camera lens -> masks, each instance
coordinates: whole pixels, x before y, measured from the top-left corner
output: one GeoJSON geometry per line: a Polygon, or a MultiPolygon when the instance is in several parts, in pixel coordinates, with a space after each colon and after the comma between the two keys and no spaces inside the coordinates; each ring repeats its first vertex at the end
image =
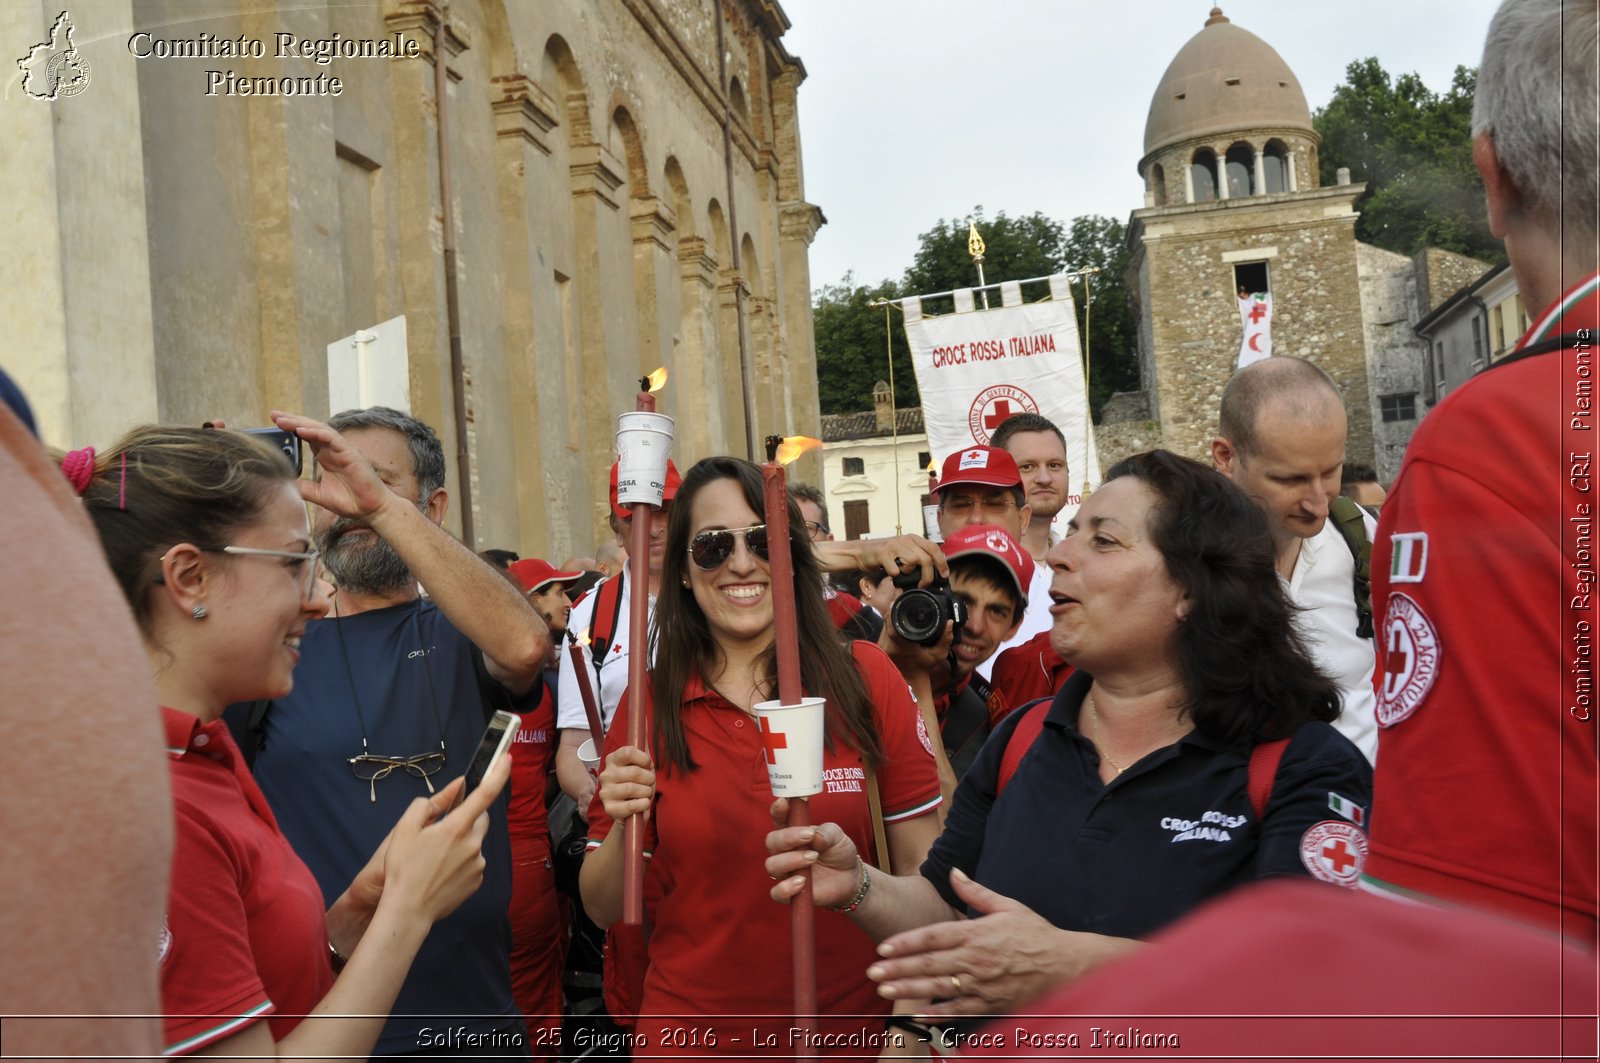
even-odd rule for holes
{"type": "Polygon", "coordinates": [[[924,645],[931,645],[937,642],[941,634],[946,618],[941,596],[921,587],[904,592],[890,607],[890,620],[896,633],[907,640],[924,645]]]}

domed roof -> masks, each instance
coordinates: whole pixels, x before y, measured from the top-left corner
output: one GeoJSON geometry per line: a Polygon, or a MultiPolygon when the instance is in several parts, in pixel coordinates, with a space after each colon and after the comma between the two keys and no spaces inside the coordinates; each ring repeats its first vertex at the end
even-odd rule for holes
{"type": "Polygon", "coordinates": [[[1291,127],[1313,132],[1311,117],[1299,81],[1278,53],[1261,38],[1232,24],[1218,8],[1213,8],[1203,28],[1182,47],[1169,65],[1151,101],[1144,138],[1145,155],[1165,146],[1194,137],[1263,127],[1291,127]]]}

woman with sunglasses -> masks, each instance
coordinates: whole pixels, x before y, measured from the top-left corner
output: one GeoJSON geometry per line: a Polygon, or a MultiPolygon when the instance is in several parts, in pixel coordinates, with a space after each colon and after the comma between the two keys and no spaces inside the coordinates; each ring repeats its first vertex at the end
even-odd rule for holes
{"type": "MultiPolygon", "coordinates": [[[[294,471],[282,453],[228,430],[149,426],[134,430],[109,453],[74,452],[65,464],[138,624],[155,680],[168,747],[176,833],[168,908],[158,948],[167,1054],[216,1053],[235,1056],[364,1057],[370,1052],[417,949],[434,921],[455,909],[481,882],[487,806],[505,783],[503,764],[459,804],[461,780],[413,803],[350,887],[326,912],[316,880],[286,842],[220,716],[229,703],[282,696],[290,690],[305,622],[328,612],[327,586],[318,579],[304,506],[294,471]]],[[[328,452],[323,476],[349,485],[377,475],[365,463],[328,452]]],[[[323,505],[340,496],[324,489],[323,505]]]]}
{"type": "MultiPolygon", "coordinates": [[[[646,921],[651,927],[635,1055],[728,1055],[767,1058],[801,1046],[789,1042],[791,997],[789,913],[768,901],[769,882],[762,870],[772,797],[766,774],[766,750],[752,706],[777,696],[771,584],[761,471],[754,464],[719,456],[699,462],[684,475],[669,520],[662,582],[651,633],[656,646],[647,710],[648,750],[626,745],[624,723],[609,729],[597,796],[590,806],[590,851],[581,870],[582,899],[592,919],[606,927],[621,916],[624,831],[611,829],[635,813],[646,813],[646,921]]],[[[818,563],[793,500],[788,503],[803,687],[808,695],[827,697],[826,790],[811,800],[814,815],[841,824],[864,854],[873,852],[866,772],[873,771],[886,824],[888,858],[902,870],[918,866],[935,834],[939,790],[931,748],[905,682],[884,654],[869,643],[842,644],[823,601],[818,563]]],[[[861,974],[873,957],[873,942],[843,915],[818,910],[816,921],[818,1001],[825,1044],[806,1043],[818,1053],[870,1051],[883,1040],[887,1004],[861,974]]]]}

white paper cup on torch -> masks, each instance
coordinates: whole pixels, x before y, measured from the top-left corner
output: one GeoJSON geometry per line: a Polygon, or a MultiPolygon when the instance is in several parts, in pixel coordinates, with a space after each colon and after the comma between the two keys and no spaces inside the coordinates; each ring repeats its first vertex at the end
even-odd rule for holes
{"type": "Polygon", "coordinates": [[[662,414],[634,411],[620,414],[616,439],[618,452],[617,495],[618,504],[625,506],[635,503],[644,503],[660,507],[663,499],[667,467],[674,429],[674,419],[662,414]]]}
{"type": "Polygon", "coordinates": [[[777,700],[758,703],[754,706],[766,755],[767,768],[772,791],[776,797],[805,797],[821,793],[823,789],[825,713],[825,699],[821,697],[804,697],[798,705],[784,706],[777,700]]]}
{"type": "Polygon", "coordinates": [[[598,773],[601,763],[601,757],[596,748],[594,740],[590,738],[579,745],[577,754],[584,767],[592,774],[598,773]]]}

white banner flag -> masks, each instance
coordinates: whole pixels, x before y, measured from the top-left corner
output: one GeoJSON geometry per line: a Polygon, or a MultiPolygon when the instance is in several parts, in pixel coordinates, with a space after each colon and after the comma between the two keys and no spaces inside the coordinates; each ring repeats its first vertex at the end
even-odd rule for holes
{"type": "Polygon", "coordinates": [[[937,465],[952,452],[977,444],[987,444],[1000,423],[1015,413],[1038,413],[1053,422],[1065,436],[1072,493],[1057,523],[1063,523],[1078,507],[1084,482],[1098,486],[1100,474],[1086,392],[1078,330],[1072,297],[1065,276],[1051,277],[1052,301],[923,317],[919,297],[904,299],[907,339],[920,390],[930,451],[937,465]]]}
{"type": "Polygon", "coordinates": [[[1271,337],[1272,301],[1271,293],[1258,292],[1251,295],[1238,297],[1238,301],[1243,329],[1243,334],[1237,368],[1271,357],[1271,337]]]}

